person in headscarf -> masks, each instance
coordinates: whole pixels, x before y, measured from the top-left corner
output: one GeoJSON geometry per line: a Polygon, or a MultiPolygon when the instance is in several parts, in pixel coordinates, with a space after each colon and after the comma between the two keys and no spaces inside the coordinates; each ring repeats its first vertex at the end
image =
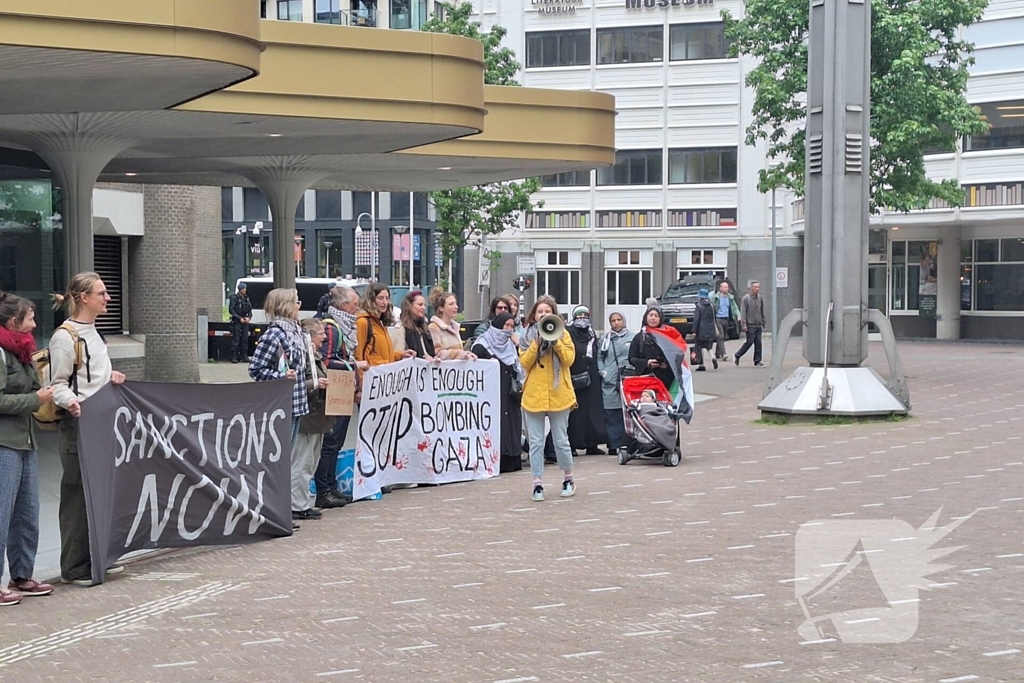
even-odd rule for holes
{"type": "Polygon", "coordinates": [[[597,344],[596,335],[591,325],[589,308],[581,305],[573,308],[571,320],[567,328],[575,349],[575,359],[570,371],[577,400],[577,407],[570,413],[568,430],[571,447],[575,450],[585,450],[586,455],[602,455],[607,453],[598,446],[606,441],[603,407],[600,390],[600,378],[597,367],[597,344]]]}
{"type": "Polygon", "coordinates": [[[480,359],[496,359],[501,367],[501,426],[500,473],[522,470],[522,412],[521,407],[522,393],[526,378],[526,372],[521,363],[517,347],[513,340],[515,321],[509,313],[503,312],[494,317],[489,328],[481,334],[472,347],[472,352],[480,359]]]}
{"type": "Polygon", "coordinates": [[[651,334],[653,330],[666,331],[670,329],[675,332],[674,328],[664,325],[661,309],[657,306],[649,306],[644,315],[644,324],[639,334],[633,337],[629,350],[629,361],[639,375],[654,375],[663,383],[667,390],[671,389],[675,376],[666,359],[664,354],[651,334]]]}
{"type": "Polygon", "coordinates": [[[634,333],[627,328],[623,314],[614,311],[609,317],[610,330],[601,339],[597,356],[598,373],[601,379],[601,390],[604,418],[607,434],[607,444],[610,451],[614,451],[625,444],[625,428],[621,401],[620,386],[623,370],[629,365],[629,349],[634,333]]]}

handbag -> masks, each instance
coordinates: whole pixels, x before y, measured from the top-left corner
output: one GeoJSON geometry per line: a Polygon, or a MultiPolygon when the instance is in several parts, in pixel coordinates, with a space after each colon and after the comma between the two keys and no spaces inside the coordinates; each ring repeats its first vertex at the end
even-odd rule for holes
{"type": "Polygon", "coordinates": [[[588,389],[591,385],[591,377],[589,371],[586,371],[581,373],[573,374],[571,376],[572,385],[574,389],[588,389]]]}

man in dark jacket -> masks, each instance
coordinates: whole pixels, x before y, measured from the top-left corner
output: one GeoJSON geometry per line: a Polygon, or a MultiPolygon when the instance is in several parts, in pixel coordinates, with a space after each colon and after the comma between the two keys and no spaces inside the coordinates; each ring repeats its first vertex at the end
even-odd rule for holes
{"type": "Polygon", "coordinates": [[[236,293],[229,298],[229,312],[231,324],[231,359],[233,364],[241,361],[248,362],[249,323],[252,315],[252,306],[247,294],[247,286],[245,282],[240,282],[236,293]]]}
{"type": "MultiPolygon", "coordinates": [[[[714,309],[708,297],[708,290],[701,288],[693,319],[693,330],[695,337],[694,354],[696,358],[696,371],[706,371],[703,356],[704,350],[711,351],[718,337],[718,329],[716,325],[716,318],[714,309]]],[[[718,369],[718,359],[712,355],[713,368],[718,369]]]]}

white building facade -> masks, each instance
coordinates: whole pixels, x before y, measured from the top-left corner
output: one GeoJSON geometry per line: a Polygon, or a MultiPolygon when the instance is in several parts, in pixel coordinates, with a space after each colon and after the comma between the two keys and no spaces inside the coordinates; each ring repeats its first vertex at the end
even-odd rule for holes
{"type": "MultiPolygon", "coordinates": [[[[540,209],[525,217],[521,230],[495,240],[502,257],[484,297],[508,292],[516,275],[531,276],[535,285],[525,294],[529,303],[539,294],[552,294],[561,306],[588,305],[595,319],[620,310],[636,330],[647,298],[658,295],[680,276],[707,272],[728,277],[742,290],[755,279],[769,298],[771,278],[780,277],[779,316],[802,304],[802,203],[780,192],[775,201],[757,191],[758,172],[768,164],[763,149],[743,144],[754,94],[742,85],[752,61],[728,58],[720,16],[723,9],[742,16],[741,0],[475,0],[481,23],[508,28],[507,42],[524,65],[521,82],[528,86],[610,92],[618,99],[616,167],[543,179],[540,209]],[[776,223],[778,273],[770,272],[772,219],[776,223]]],[[[987,137],[964,140],[957,151],[927,157],[929,173],[936,178],[957,177],[969,194],[966,206],[873,218],[869,276],[870,304],[889,313],[900,336],[930,338],[1023,338],[1024,329],[1024,0],[992,0],[983,21],[965,31],[977,50],[968,93],[994,127],[987,137]]],[[[476,289],[478,270],[468,269],[466,295],[476,289]]],[[[473,313],[479,301],[469,300],[466,307],[473,313]]]]}

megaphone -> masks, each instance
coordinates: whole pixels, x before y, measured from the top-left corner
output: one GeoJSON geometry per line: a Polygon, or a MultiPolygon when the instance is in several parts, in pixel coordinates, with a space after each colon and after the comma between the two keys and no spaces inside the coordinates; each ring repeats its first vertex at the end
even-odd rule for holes
{"type": "Polygon", "coordinates": [[[549,314],[541,319],[538,323],[538,331],[541,339],[548,342],[554,342],[562,338],[565,328],[565,324],[561,317],[555,314],[549,314]]]}

